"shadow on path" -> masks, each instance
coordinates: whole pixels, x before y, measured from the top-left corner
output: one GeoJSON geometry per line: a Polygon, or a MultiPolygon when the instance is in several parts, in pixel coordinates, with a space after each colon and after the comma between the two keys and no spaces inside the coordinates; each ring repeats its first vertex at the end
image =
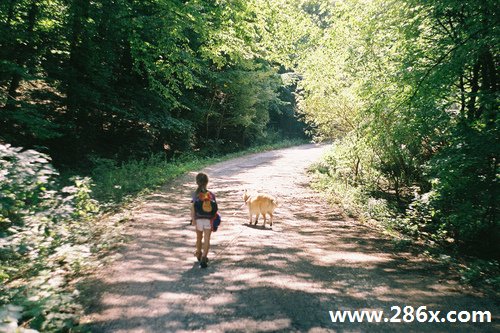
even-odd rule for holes
{"type": "MultiPolygon", "coordinates": [[[[207,269],[199,269],[193,254],[194,230],[186,225],[194,174],[190,174],[166,185],[160,192],[148,197],[142,205],[133,211],[134,218],[127,230],[134,240],[121,251],[121,257],[84,284],[89,296],[86,320],[92,332],[400,332],[493,332],[499,329],[497,323],[384,323],[332,323],[328,310],[383,310],[387,319],[397,314],[390,307],[427,306],[428,310],[445,312],[454,310],[459,311],[490,310],[498,323],[498,302],[482,295],[462,289],[444,266],[396,249],[390,239],[355,221],[340,219],[338,213],[327,207],[321,197],[305,186],[307,178],[303,171],[307,164],[320,155],[322,147],[306,146],[250,156],[222,163],[205,170],[211,178],[209,187],[216,192],[223,219],[220,229],[212,238],[211,260],[207,269]],[[273,228],[249,225],[241,200],[244,189],[263,190],[278,195],[281,205],[277,212],[273,228]]],[[[403,311],[398,318],[403,319],[403,311]]]]}

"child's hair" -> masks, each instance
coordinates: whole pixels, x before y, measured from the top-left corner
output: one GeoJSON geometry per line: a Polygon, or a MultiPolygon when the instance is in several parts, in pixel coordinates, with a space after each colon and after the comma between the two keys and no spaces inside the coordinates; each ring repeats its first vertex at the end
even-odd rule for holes
{"type": "Polygon", "coordinates": [[[196,177],[196,182],[198,186],[196,193],[198,194],[201,192],[205,192],[207,191],[208,177],[206,174],[202,173],[198,173],[196,177]]]}

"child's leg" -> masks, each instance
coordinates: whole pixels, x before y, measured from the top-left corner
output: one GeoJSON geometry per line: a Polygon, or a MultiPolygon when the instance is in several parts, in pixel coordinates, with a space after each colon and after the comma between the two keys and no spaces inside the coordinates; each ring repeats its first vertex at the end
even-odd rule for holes
{"type": "Polygon", "coordinates": [[[195,255],[200,261],[202,254],[202,245],[203,231],[198,231],[200,230],[196,229],[196,237],[197,235],[196,244],[196,251],[195,255]]]}
{"type": "Polygon", "coordinates": [[[209,229],[205,229],[203,232],[204,238],[203,249],[203,253],[202,257],[206,258],[208,255],[208,254],[210,247],[210,242],[211,230],[209,229]]]}

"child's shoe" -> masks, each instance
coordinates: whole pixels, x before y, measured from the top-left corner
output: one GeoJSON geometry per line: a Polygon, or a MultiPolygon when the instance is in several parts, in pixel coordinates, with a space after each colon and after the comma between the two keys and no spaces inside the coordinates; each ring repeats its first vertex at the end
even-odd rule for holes
{"type": "Polygon", "coordinates": [[[202,259],[201,257],[200,266],[202,268],[207,268],[208,264],[208,259],[207,257],[203,257],[202,259]]]}

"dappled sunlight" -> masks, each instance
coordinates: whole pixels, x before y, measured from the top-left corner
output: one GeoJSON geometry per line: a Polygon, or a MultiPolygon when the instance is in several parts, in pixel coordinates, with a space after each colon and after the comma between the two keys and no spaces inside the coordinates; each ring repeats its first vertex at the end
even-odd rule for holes
{"type": "Polygon", "coordinates": [[[119,297],[115,297],[119,295],[115,294],[108,294],[110,293],[106,294],[102,301],[103,305],[112,306],[124,306],[125,308],[125,304],[141,304],[147,302],[148,298],[144,295],[122,295],[119,297]]]}
{"type": "Polygon", "coordinates": [[[387,255],[370,255],[362,253],[356,252],[331,252],[320,249],[312,249],[307,252],[314,254],[314,262],[320,264],[329,264],[327,265],[338,263],[344,261],[356,263],[356,262],[365,263],[369,263],[386,262],[392,259],[387,255]]]}
{"type": "MultiPolygon", "coordinates": [[[[332,324],[327,311],[344,308],[355,309],[371,308],[388,310],[393,305],[425,304],[436,309],[465,306],[471,300],[454,292],[456,286],[443,271],[429,274],[433,264],[409,255],[408,251],[394,250],[392,242],[368,227],[349,219],[341,219],[339,213],[328,208],[323,200],[305,186],[307,177],[302,171],[313,155],[300,159],[299,151],[293,149],[279,154],[265,153],[263,159],[241,158],[215,165],[209,169],[210,187],[217,195],[222,221],[219,231],[212,234],[209,267],[201,270],[193,254],[195,237],[194,227],[189,225],[189,204],[195,173],[188,174],[162,189],[169,194],[153,194],[134,210],[129,229],[132,240],[121,252],[121,258],[97,277],[93,284],[103,291],[99,299],[89,300],[91,311],[85,319],[100,331],[127,332],[196,332],[279,331],[321,332],[327,330],[345,331],[346,327],[332,324]],[[248,225],[247,210],[241,205],[244,188],[276,194],[280,203],[276,210],[274,226],[262,228],[262,218],[257,226],[248,225]]],[[[348,326],[351,331],[366,331],[361,324],[348,326]]],[[[377,325],[377,333],[386,331],[377,325]]],[[[322,149],[316,149],[314,155],[318,156],[322,149]]]]}
{"type": "MultiPolygon", "coordinates": [[[[245,318],[234,320],[230,320],[217,324],[211,325],[207,325],[203,331],[206,332],[222,332],[231,331],[254,332],[274,332],[282,330],[285,330],[290,327],[291,320],[287,318],[280,318],[272,320],[257,320],[245,318]]],[[[179,332],[188,332],[180,330],[179,332]]]]}
{"type": "MultiPolygon", "coordinates": [[[[313,279],[302,278],[289,274],[280,273],[279,271],[264,271],[256,269],[242,268],[234,268],[230,277],[225,277],[224,282],[231,285],[240,285],[245,289],[260,287],[274,287],[292,291],[301,291],[309,293],[335,294],[340,291],[335,290],[326,290],[320,281],[316,281],[313,279]]],[[[230,289],[234,291],[236,289],[230,289]]]]}

